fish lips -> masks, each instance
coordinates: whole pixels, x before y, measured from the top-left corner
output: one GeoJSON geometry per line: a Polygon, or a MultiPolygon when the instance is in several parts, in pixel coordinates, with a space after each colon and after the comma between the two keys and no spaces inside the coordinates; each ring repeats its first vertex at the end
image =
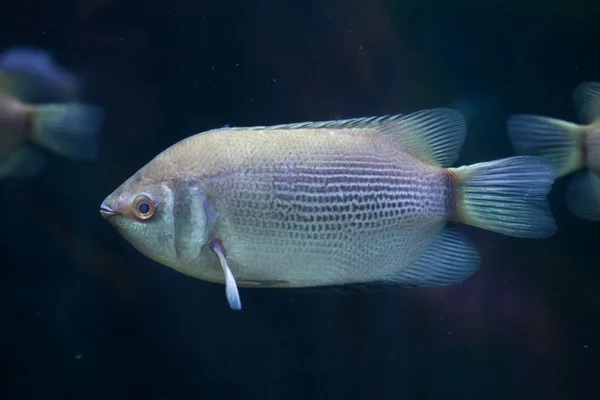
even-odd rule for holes
{"type": "Polygon", "coordinates": [[[100,214],[101,214],[103,218],[108,219],[111,217],[115,216],[120,215],[120,213],[116,211],[105,202],[101,203],[100,210],[100,214]]]}

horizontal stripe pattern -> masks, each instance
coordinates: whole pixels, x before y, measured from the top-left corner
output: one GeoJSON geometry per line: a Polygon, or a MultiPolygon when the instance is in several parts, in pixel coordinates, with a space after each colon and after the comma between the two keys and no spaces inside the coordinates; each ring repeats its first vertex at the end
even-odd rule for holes
{"type": "Polygon", "coordinates": [[[386,160],[377,160],[372,157],[370,161],[349,159],[312,161],[311,166],[281,163],[275,167],[255,168],[230,174],[224,183],[222,196],[229,196],[227,203],[237,224],[275,232],[288,230],[309,232],[352,231],[377,230],[427,217],[439,217],[445,214],[445,200],[448,190],[441,174],[412,165],[400,167],[386,160]]]}

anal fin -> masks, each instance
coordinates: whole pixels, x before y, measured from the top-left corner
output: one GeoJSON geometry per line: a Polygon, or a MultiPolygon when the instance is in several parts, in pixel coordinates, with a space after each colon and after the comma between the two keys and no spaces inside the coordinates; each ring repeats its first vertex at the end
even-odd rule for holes
{"type": "Polygon", "coordinates": [[[572,213],[580,218],[592,221],[600,221],[600,177],[590,170],[577,172],[567,186],[566,191],[566,200],[567,206],[572,213]]]}
{"type": "Polygon", "coordinates": [[[431,287],[452,285],[463,281],[476,272],[480,264],[480,258],[477,250],[459,230],[453,227],[446,226],[431,239],[424,251],[412,264],[393,275],[385,277],[387,281],[405,286],[418,287],[427,286],[431,287]]]}

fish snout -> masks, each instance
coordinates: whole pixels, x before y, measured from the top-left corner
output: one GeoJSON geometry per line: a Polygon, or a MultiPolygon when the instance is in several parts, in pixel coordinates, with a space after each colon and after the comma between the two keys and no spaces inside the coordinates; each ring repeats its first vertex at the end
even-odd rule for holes
{"type": "Polygon", "coordinates": [[[113,216],[119,215],[120,213],[119,212],[115,210],[114,204],[112,205],[106,200],[101,204],[100,209],[100,214],[101,214],[103,218],[107,219],[113,216]]]}

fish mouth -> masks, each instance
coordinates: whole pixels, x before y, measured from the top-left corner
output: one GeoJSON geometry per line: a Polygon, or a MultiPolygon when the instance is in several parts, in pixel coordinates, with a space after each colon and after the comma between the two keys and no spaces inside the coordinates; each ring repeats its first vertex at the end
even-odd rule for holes
{"type": "Polygon", "coordinates": [[[107,219],[114,216],[119,215],[119,212],[118,212],[114,210],[109,206],[104,203],[102,203],[100,207],[100,214],[101,214],[103,218],[107,219]]]}

